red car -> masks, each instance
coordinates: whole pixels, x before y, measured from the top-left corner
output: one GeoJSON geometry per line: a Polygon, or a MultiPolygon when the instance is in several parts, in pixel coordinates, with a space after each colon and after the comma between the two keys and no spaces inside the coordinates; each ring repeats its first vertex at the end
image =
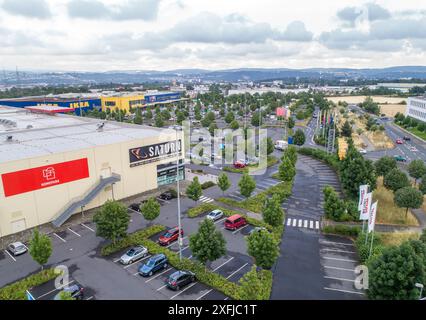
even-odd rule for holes
{"type": "Polygon", "coordinates": [[[396,142],[398,144],[403,144],[403,141],[401,139],[397,139],[396,142]]]}
{"type": "MultiPolygon", "coordinates": [[[[168,245],[173,242],[178,240],[179,236],[179,229],[177,226],[166,231],[166,233],[161,236],[158,241],[160,245],[168,245]]],[[[182,237],[184,233],[182,228],[180,231],[181,235],[182,237]]]]}
{"type": "Polygon", "coordinates": [[[237,168],[242,168],[246,167],[246,164],[239,161],[237,161],[234,163],[234,167],[237,168]]]}
{"type": "Polygon", "coordinates": [[[248,224],[245,218],[238,214],[236,214],[226,219],[224,223],[225,228],[229,230],[235,230],[248,224]]]}

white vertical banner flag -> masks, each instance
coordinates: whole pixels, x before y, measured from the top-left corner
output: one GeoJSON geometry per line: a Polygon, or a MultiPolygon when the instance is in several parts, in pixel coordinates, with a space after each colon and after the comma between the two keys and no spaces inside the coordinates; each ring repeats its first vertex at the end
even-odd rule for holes
{"type": "Polygon", "coordinates": [[[378,204],[377,200],[376,202],[371,205],[371,206],[368,223],[368,233],[374,231],[376,217],[377,207],[377,202],[378,204]]]}
{"type": "Polygon", "coordinates": [[[359,190],[359,199],[358,210],[360,211],[362,208],[363,201],[365,196],[368,192],[368,185],[360,185],[359,190]]]}
{"type": "Polygon", "coordinates": [[[368,193],[364,196],[362,206],[361,208],[359,220],[368,220],[370,212],[372,199],[372,193],[368,193]]]}

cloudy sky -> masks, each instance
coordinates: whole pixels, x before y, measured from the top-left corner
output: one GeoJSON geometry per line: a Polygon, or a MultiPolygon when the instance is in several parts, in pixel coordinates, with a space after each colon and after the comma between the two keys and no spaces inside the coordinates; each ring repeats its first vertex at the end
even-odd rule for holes
{"type": "Polygon", "coordinates": [[[21,70],[62,70],[91,71],[120,70],[168,70],[182,68],[223,69],[227,68],[260,67],[299,68],[314,67],[349,67],[353,68],[394,66],[399,65],[426,65],[426,0],[384,0],[380,1],[334,0],[315,1],[311,0],[92,0],[0,0],[0,68],[13,69],[17,66],[21,70]]]}

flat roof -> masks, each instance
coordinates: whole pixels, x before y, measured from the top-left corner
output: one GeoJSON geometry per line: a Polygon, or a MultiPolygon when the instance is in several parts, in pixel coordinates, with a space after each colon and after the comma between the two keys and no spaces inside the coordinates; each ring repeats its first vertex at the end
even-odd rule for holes
{"type": "Polygon", "coordinates": [[[414,99],[426,101],[426,95],[424,96],[418,96],[408,97],[408,99],[414,99]]]}
{"type": "Polygon", "coordinates": [[[40,105],[38,106],[33,106],[25,107],[25,109],[36,112],[53,113],[68,113],[73,112],[76,110],[73,108],[64,107],[54,106],[44,105],[40,105]]]}
{"type": "Polygon", "coordinates": [[[38,96],[34,96],[32,97],[8,98],[0,99],[0,106],[2,101],[8,101],[29,102],[77,102],[83,100],[98,100],[101,98],[97,96],[75,97],[60,97],[38,96]]]}
{"type": "Polygon", "coordinates": [[[24,109],[11,107],[0,106],[0,163],[19,160],[63,152],[73,151],[98,146],[107,145],[163,135],[168,135],[175,132],[174,130],[157,128],[153,127],[140,125],[75,116],[71,115],[59,114],[52,115],[48,114],[34,113],[24,109]],[[98,131],[98,126],[104,122],[103,128],[98,131]],[[8,135],[13,137],[7,140],[8,135]]]}

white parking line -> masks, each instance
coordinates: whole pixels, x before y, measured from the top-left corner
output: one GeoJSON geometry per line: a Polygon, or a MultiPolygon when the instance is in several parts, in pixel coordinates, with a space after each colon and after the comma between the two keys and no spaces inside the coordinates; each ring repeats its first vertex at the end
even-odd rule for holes
{"type": "Polygon", "coordinates": [[[228,263],[229,262],[235,258],[233,257],[232,257],[226,261],[222,264],[214,269],[212,270],[215,271],[216,271],[224,265],[228,263]]]}
{"type": "Polygon", "coordinates": [[[225,218],[227,217],[223,218],[219,220],[218,220],[215,222],[213,223],[215,224],[219,223],[227,219],[225,218]]]}
{"type": "Polygon", "coordinates": [[[303,220],[301,219],[299,219],[298,223],[298,227],[302,227],[303,220]]]}
{"type": "Polygon", "coordinates": [[[235,234],[240,231],[249,226],[247,223],[246,225],[232,232],[234,234],[235,234]]]}
{"type": "Polygon", "coordinates": [[[231,274],[227,277],[225,278],[228,279],[238,272],[246,266],[249,264],[247,263],[245,263],[245,264],[231,274]]]}
{"type": "Polygon", "coordinates": [[[54,233],[52,234],[54,235],[63,242],[65,243],[67,241],[58,235],[59,234],[54,233]]]}
{"type": "Polygon", "coordinates": [[[76,281],[74,280],[69,281],[67,284],[64,284],[58,288],[55,288],[55,289],[43,294],[40,296],[36,298],[35,299],[37,300],[54,292],[68,286],[70,284],[76,281]]]}
{"type": "Polygon", "coordinates": [[[195,285],[196,284],[199,282],[195,282],[193,283],[184,289],[182,290],[178,293],[171,297],[170,300],[171,300],[178,296],[195,285]]]}
{"type": "Polygon", "coordinates": [[[332,249],[324,248],[320,250],[334,252],[349,253],[353,254],[357,253],[353,251],[348,251],[337,249],[332,249]]]}
{"type": "Polygon", "coordinates": [[[316,221],[315,224],[315,228],[318,229],[319,229],[319,221],[316,221]]]}
{"type": "Polygon", "coordinates": [[[10,257],[12,259],[16,262],[17,260],[6,250],[4,250],[10,257]]]}
{"type": "Polygon", "coordinates": [[[207,292],[196,298],[196,300],[199,300],[211,292],[213,289],[208,290],[207,292]]]}
{"type": "Polygon", "coordinates": [[[308,224],[308,220],[304,220],[304,228],[307,228],[308,224]]]}
{"type": "Polygon", "coordinates": [[[290,218],[288,218],[287,221],[287,226],[290,226],[291,224],[292,219],[290,218]]]}
{"type": "Polygon", "coordinates": [[[170,267],[160,273],[154,276],[149,279],[144,282],[147,283],[155,279],[168,271],[172,269],[172,267],[170,267]]]}
{"type": "Polygon", "coordinates": [[[309,226],[312,230],[313,228],[313,222],[314,221],[310,220],[309,226]]]}
{"type": "Polygon", "coordinates": [[[322,244],[336,244],[340,245],[355,246],[352,244],[346,243],[336,242],[323,240],[321,241],[322,240],[318,241],[322,244]]]}
{"type": "Polygon", "coordinates": [[[325,290],[337,291],[346,293],[350,293],[355,294],[364,295],[364,293],[362,292],[358,292],[347,290],[345,290],[333,288],[324,287],[325,290]]]}
{"type": "Polygon", "coordinates": [[[166,287],[168,285],[163,285],[163,286],[157,289],[156,291],[159,291],[166,287]]]}
{"type": "Polygon", "coordinates": [[[296,227],[297,221],[297,219],[293,219],[293,223],[292,226],[295,227],[296,227]]]}
{"type": "Polygon", "coordinates": [[[96,231],[83,223],[81,223],[82,226],[93,232],[94,232],[96,231]]]}
{"type": "Polygon", "coordinates": [[[73,233],[79,237],[80,237],[82,236],[70,228],[67,228],[69,231],[73,233]]]}
{"type": "Polygon", "coordinates": [[[356,260],[348,259],[336,258],[330,257],[326,257],[324,256],[321,258],[326,259],[340,261],[353,262],[357,262],[356,260]]]}
{"type": "Polygon", "coordinates": [[[125,266],[124,265],[124,269],[126,269],[133,265],[146,259],[152,256],[149,254],[148,255],[138,260],[137,260],[134,262],[125,266]]]}
{"type": "Polygon", "coordinates": [[[91,296],[86,299],[84,300],[89,300],[93,299],[93,296],[91,296]]]}
{"type": "Polygon", "coordinates": [[[342,268],[338,267],[330,266],[324,266],[324,268],[333,269],[337,270],[346,271],[355,272],[355,269],[342,268]]]}
{"type": "Polygon", "coordinates": [[[337,280],[342,281],[355,282],[355,280],[342,278],[332,277],[328,276],[324,276],[324,278],[329,279],[337,280]]]}

